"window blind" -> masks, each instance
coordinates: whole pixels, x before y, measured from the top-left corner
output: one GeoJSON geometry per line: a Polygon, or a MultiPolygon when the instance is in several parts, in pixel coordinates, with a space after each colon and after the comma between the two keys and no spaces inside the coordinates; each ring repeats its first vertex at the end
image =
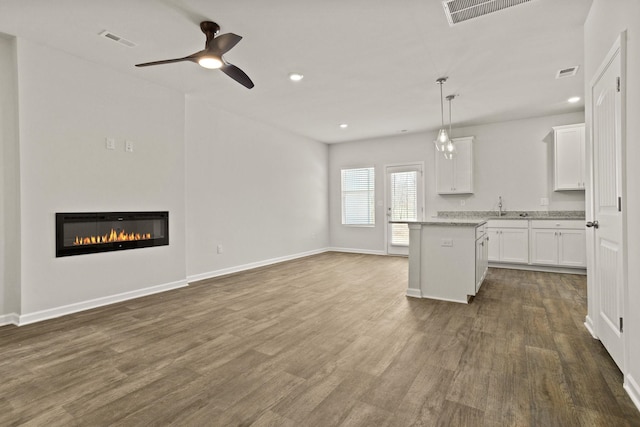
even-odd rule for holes
{"type": "Polygon", "coordinates": [[[374,201],[375,195],[374,186],[375,174],[373,166],[367,168],[345,169],[341,170],[342,176],[342,225],[375,225],[375,205],[374,201]]]}
{"type": "MultiPolygon", "coordinates": [[[[414,171],[398,172],[391,174],[391,200],[390,219],[393,221],[417,221],[418,201],[417,184],[418,174],[415,170],[414,171]]],[[[392,224],[391,244],[401,246],[408,246],[409,242],[409,230],[407,224],[392,224]]]]}

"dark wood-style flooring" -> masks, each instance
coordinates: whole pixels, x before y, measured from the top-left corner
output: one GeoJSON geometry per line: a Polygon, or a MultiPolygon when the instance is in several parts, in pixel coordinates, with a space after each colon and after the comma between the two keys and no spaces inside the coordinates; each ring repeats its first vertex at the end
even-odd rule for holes
{"type": "Polygon", "coordinates": [[[592,338],[583,326],[586,309],[586,281],[584,276],[492,269],[479,294],[470,305],[406,298],[407,258],[327,253],[198,283],[182,289],[146,297],[27,326],[0,328],[0,425],[67,426],[147,425],[216,426],[640,426],[640,415],[622,388],[622,376],[600,343],[592,338]]]}

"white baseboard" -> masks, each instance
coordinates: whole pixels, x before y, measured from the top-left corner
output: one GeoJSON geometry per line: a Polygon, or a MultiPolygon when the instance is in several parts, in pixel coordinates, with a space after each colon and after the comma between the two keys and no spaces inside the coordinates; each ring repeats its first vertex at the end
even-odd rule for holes
{"type": "Polygon", "coordinates": [[[625,379],[623,387],[628,394],[638,410],[640,411],[640,387],[638,384],[630,374],[625,375],[625,379]]]}
{"type": "Polygon", "coordinates": [[[186,277],[189,283],[213,278],[230,274],[279,263],[305,257],[315,255],[329,251],[330,249],[325,248],[316,250],[291,255],[255,262],[241,265],[222,269],[188,276],[186,277]]]}
{"type": "Polygon", "coordinates": [[[9,325],[9,324],[18,325],[19,323],[19,318],[18,314],[14,313],[8,313],[10,314],[0,315],[0,326],[9,325]]]}
{"type": "Polygon", "coordinates": [[[595,332],[595,328],[592,319],[587,315],[585,318],[585,320],[584,325],[594,339],[598,339],[598,338],[595,332]]]}
{"type": "Polygon", "coordinates": [[[465,304],[469,304],[469,299],[462,300],[449,298],[444,298],[437,296],[433,296],[422,294],[421,298],[437,300],[448,302],[459,303],[465,304]]]}
{"type": "Polygon", "coordinates": [[[114,295],[81,302],[27,314],[20,315],[17,325],[21,326],[58,317],[107,305],[124,301],[188,286],[187,280],[181,280],[175,282],[159,285],[137,290],[114,295]]]}
{"type": "Polygon", "coordinates": [[[406,296],[416,298],[422,298],[422,294],[420,289],[408,288],[406,294],[406,296]]]}
{"type": "Polygon", "coordinates": [[[328,251],[336,252],[353,253],[359,254],[380,255],[387,255],[386,251],[373,250],[361,249],[349,248],[335,247],[331,247],[327,249],[329,250],[328,251]]]}
{"type": "Polygon", "coordinates": [[[554,273],[574,274],[579,275],[586,275],[587,273],[586,268],[556,267],[550,266],[544,266],[524,264],[514,264],[502,263],[490,262],[489,267],[493,268],[510,269],[532,271],[536,271],[554,273]]]}

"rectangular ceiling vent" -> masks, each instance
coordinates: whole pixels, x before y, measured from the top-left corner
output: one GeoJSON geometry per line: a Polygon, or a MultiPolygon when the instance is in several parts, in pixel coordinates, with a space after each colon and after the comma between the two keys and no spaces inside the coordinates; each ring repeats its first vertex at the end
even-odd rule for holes
{"type": "Polygon", "coordinates": [[[443,5],[449,25],[452,26],[458,23],[483,16],[488,14],[531,1],[532,0],[443,0],[443,5]]]}
{"type": "Polygon", "coordinates": [[[574,67],[570,67],[558,70],[556,75],[556,79],[558,79],[566,77],[570,77],[575,76],[578,70],[579,66],[572,66],[574,67]]]}
{"type": "Polygon", "coordinates": [[[136,44],[111,32],[107,30],[103,30],[105,31],[100,32],[99,35],[106,38],[121,44],[130,48],[132,48],[136,46],[136,44]]]}

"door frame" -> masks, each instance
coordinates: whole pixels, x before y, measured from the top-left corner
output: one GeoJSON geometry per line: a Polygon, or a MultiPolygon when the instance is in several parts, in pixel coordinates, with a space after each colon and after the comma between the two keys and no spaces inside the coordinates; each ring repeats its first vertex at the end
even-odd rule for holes
{"type": "Polygon", "coordinates": [[[424,217],[426,209],[426,196],[425,173],[425,161],[412,161],[414,162],[393,163],[384,165],[384,216],[385,220],[384,227],[384,240],[385,254],[393,256],[402,256],[398,254],[389,253],[389,226],[387,213],[390,206],[389,203],[390,192],[388,178],[389,169],[405,167],[409,168],[414,167],[419,167],[421,171],[421,179],[420,184],[422,187],[420,196],[422,197],[422,211],[418,216],[419,220],[424,220],[424,217]]]}
{"type": "MultiPolygon", "coordinates": [[[[589,177],[587,181],[589,186],[586,192],[586,217],[591,221],[595,220],[596,205],[594,190],[595,181],[594,172],[594,154],[593,133],[594,129],[593,116],[593,89],[616,55],[620,54],[620,78],[621,82],[620,97],[620,117],[621,171],[620,194],[622,199],[621,240],[620,244],[622,249],[621,257],[622,261],[622,318],[629,311],[628,300],[628,269],[627,248],[628,243],[627,224],[628,219],[626,205],[627,198],[626,177],[626,58],[626,30],[619,34],[609,51],[604,57],[600,65],[589,82],[587,95],[589,106],[587,120],[589,125],[584,129],[587,133],[587,162],[589,177]]],[[[586,236],[587,246],[587,298],[588,310],[584,324],[593,337],[598,339],[600,306],[598,282],[596,276],[596,244],[597,236],[594,228],[587,228],[586,236]]],[[[626,367],[628,363],[629,334],[622,333],[622,349],[623,359],[620,368],[626,381],[626,367]]]]}

